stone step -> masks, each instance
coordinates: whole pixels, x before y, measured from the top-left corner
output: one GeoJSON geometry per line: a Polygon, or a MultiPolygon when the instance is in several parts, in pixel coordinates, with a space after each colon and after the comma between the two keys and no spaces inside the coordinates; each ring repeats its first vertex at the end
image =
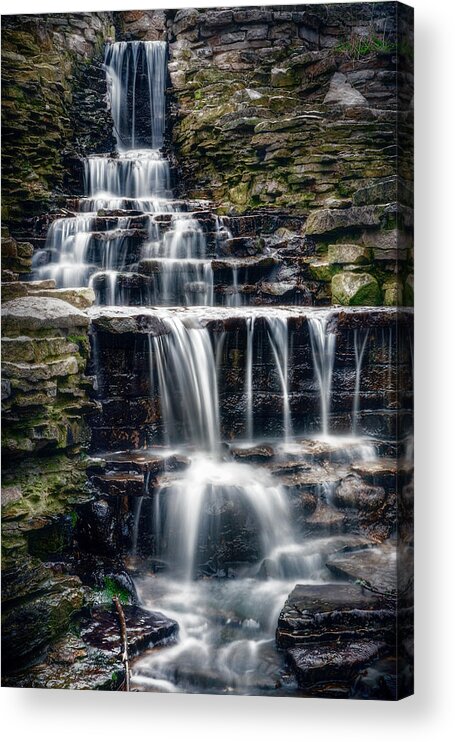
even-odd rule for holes
{"type": "Polygon", "coordinates": [[[340,583],[333,582],[316,585],[297,585],[288,597],[278,619],[276,639],[280,647],[287,648],[309,643],[321,643],[329,641],[372,640],[384,641],[387,636],[393,636],[395,623],[395,603],[378,594],[373,593],[356,584],[340,583]]]}
{"type": "Polygon", "coordinates": [[[387,542],[367,549],[344,554],[338,554],[331,556],[327,562],[327,567],[337,577],[366,585],[376,592],[391,596],[395,596],[397,592],[397,542],[387,542]]]}
{"type": "Polygon", "coordinates": [[[132,450],[106,454],[101,458],[107,469],[114,471],[131,471],[144,473],[150,473],[156,475],[168,471],[177,471],[185,468],[190,465],[190,460],[186,456],[174,454],[168,455],[157,455],[147,450],[132,450]]]}

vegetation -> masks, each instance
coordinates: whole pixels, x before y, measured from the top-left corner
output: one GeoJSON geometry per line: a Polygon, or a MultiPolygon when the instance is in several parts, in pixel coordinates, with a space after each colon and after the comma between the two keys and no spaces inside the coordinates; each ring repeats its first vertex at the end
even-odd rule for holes
{"type": "Polygon", "coordinates": [[[393,53],[396,49],[396,43],[371,33],[366,36],[361,36],[352,32],[347,41],[336,47],[336,51],[344,54],[351,59],[356,60],[374,53],[393,53]]]}

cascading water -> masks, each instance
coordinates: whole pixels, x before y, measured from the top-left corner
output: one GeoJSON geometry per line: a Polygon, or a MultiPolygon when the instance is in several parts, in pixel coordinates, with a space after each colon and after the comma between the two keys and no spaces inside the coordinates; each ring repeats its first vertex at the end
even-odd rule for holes
{"type": "MultiPolygon", "coordinates": [[[[311,465],[293,460],[292,447],[297,420],[290,415],[294,389],[290,331],[291,309],[240,308],[239,273],[228,242],[234,239],[221,217],[215,223],[217,252],[228,256],[223,270],[232,269],[233,290],[226,292],[225,316],[234,319],[237,334],[234,349],[222,324],[214,334],[200,318],[202,307],[214,304],[213,271],[203,222],[172,199],[170,165],[160,154],[165,126],[166,46],[160,42],[121,42],[107,46],[105,62],[118,155],[88,157],[85,170],[85,195],[75,218],[57,220],[49,232],[47,249],[54,253],[56,267],[74,260],[74,274],[64,276],[65,285],[97,285],[104,277],[104,302],[115,304],[129,297],[119,277],[149,278],[144,293],[150,304],[175,308],[147,310],[162,321],[165,332],[147,335],[151,395],[159,395],[164,446],[156,449],[157,455],[175,454],[187,463],[180,471],[165,470],[158,477],[146,476],[143,493],[131,511],[131,546],[138,573],[136,584],[142,605],[176,618],[180,627],[179,644],[143,655],[134,663],[133,686],[144,689],[234,692],[274,691],[282,681],[282,659],[275,650],[274,637],[278,612],[295,583],[327,580],[326,557],[346,542],[335,536],[304,536],[294,513],[304,475],[312,475],[311,465]],[[239,450],[261,444],[261,379],[254,374],[264,354],[274,390],[265,403],[271,403],[277,421],[273,464],[260,466],[235,460],[222,438],[226,377],[232,373],[231,387],[246,406],[235,422],[241,432],[239,450]],[[140,254],[133,250],[138,231],[142,240],[140,254]],[[238,367],[239,358],[245,358],[244,377],[238,367]],[[76,274],[76,266],[88,271],[81,279],[76,274]],[[148,549],[142,549],[144,530],[148,549]],[[286,473],[280,480],[280,466],[286,473]]],[[[309,310],[307,318],[311,340],[312,358],[321,404],[321,434],[328,439],[332,376],[335,359],[335,334],[329,329],[325,313],[309,310]]],[[[337,479],[333,476],[320,498],[328,508],[337,479]]],[[[363,351],[360,347],[356,385],[359,390],[363,351]]],[[[318,465],[316,474],[323,482],[328,470],[318,465]]],[[[319,480],[307,486],[319,492],[319,480]]]]}
{"type": "Polygon", "coordinates": [[[170,333],[153,338],[153,354],[156,358],[162,415],[168,443],[172,445],[184,442],[194,444],[199,448],[214,454],[218,451],[220,444],[219,413],[216,370],[212,348],[208,331],[196,326],[189,325],[178,319],[164,319],[170,333]]]}
{"type": "Polygon", "coordinates": [[[253,347],[255,317],[251,316],[246,319],[247,327],[246,360],[245,367],[245,383],[246,405],[246,434],[249,441],[253,441],[253,357],[254,345],[253,347]]]}
{"type": "Polygon", "coordinates": [[[321,415],[321,431],[323,436],[327,436],[329,432],[329,423],[330,405],[332,385],[332,377],[335,354],[335,343],[336,337],[334,333],[328,331],[327,326],[328,318],[324,315],[317,314],[309,318],[309,328],[313,358],[313,365],[319,388],[320,395],[321,415]]]}
{"type": "Polygon", "coordinates": [[[352,412],[353,420],[352,427],[354,436],[357,432],[358,426],[358,422],[360,387],[360,383],[361,373],[364,355],[368,340],[369,332],[367,329],[363,334],[363,338],[359,338],[359,333],[357,329],[354,329],[354,347],[356,367],[353,409],[353,414],[352,412]]]}
{"type": "Polygon", "coordinates": [[[113,158],[94,156],[87,158],[85,162],[85,188],[88,198],[94,200],[105,199],[109,202],[113,199],[130,199],[138,202],[152,198],[157,199],[167,199],[171,196],[169,163],[161,158],[158,151],[150,150],[136,151],[132,150],[121,153],[119,157],[113,158]]]}
{"type": "Polygon", "coordinates": [[[214,300],[212,262],[207,258],[204,233],[196,217],[181,213],[182,204],[172,199],[170,164],[159,151],[163,144],[165,122],[166,44],[160,41],[114,42],[106,47],[105,62],[111,110],[118,151],[116,156],[96,155],[86,158],[84,174],[84,197],[79,200],[79,213],[69,218],[57,219],[50,227],[45,248],[35,257],[34,278],[54,278],[58,287],[93,287],[100,303],[115,304],[130,300],[129,287],[137,283],[138,267],[141,259],[155,259],[155,271],[141,282],[140,303],[148,302],[159,305],[212,305],[214,300]],[[150,240],[135,227],[131,233],[126,222],[139,213],[152,219],[156,216],[172,213],[175,217],[150,240]],[[106,240],[103,250],[97,249],[101,231],[117,229],[117,245],[106,240]],[[139,256],[136,249],[139,238],[143,241],[139,256]]]}
{"type": "Polygon", "coordinates": [[[141,147],[149,147],[156,150],[162,146],[165,123],[166,42],[156,41],[150,42],[134,41],[132,42],[118,42],[107,45],[104,62],[110,87],[111,111],[114,124],[114,130],[119,151],[141,147]],[[142,129],[138,120],[140,116],[146,119],[142,129]]]}
{"type": "Polygon", "coordinates": [[[266,318],[269,328],[269,336],[275,360],[280,383],[283,401],[283,436],[285,444],[289,442],[292,431],[291,415],[289,398],[288,383],[289,370],[288,365],[288,357],[289,353],[288,344],[288,327],[286,318],[279,316],[266,318]]]}

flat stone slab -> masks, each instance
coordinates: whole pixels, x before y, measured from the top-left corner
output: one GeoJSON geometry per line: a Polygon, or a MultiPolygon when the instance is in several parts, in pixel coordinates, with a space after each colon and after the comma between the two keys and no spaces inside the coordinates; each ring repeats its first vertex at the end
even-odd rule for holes
{"type": "Polygon", "coordinates": [[[393,635],[395,623],[395,605],[383,597],[364,589],[359,585],[343,583],[325,583],[318,585],[297,585],[287,599],[279,617],[276,636],[278,646],[289,647],[305,644],[309,642],[318,643],[337,640],[345,641],[366,639],[383,640],[386,635],[393,635]]]}
{"type": "MultiPolygon", "coordinates": [[[[136,606],[123,606],[126,625],[129,651],[133,655],[145,649],[162,644],[175,638],[179,627],[175,621],[158,612],[150,612],[136,606]]],[[[115,610],[109,611],[102,608],[98,608],[92,611],[91,617],[81,632],[81,636],[86,643],[97,648],[114,654],[121,653],[122,649],[118,616],[115,610]]]]}
{"type": "Polygon", "coordinates": [[[239,461],[243,461],[260,463],[266,461],[268,461],[274,457],[275,453],[273,447],[266,444],[249,447],[239,447],[231,448],[231,454],[233,458],[239,461]]]}
{"type": "Polygon", "coordinates": [[[196,312],[192,307],[114,307],[95,306],[88,309],[86,313],[95,327],[112,333],[139,332],[161,334],[169,332],[163,320],[178,318],[203,327],[218,321],[243,321],[250,316],[259,319],[270,317],[280,317],[298,321],[304,320],[314,315],[324,315],[335,320],[334,327],[341,322],[343,328],[387,326],[397,321],[397,308],[383,307],[330,307],[326,309],[305,306],[273,307],[264,306],[258,307],[244,307],[234,308],[218,306],[210,307],[198,307],[196,312]],[[161,322],[161,326],[154,326],[153,322],[161,322]]]}
{"type": "Polygon", "coordinates": [[[328,569],[337,576],[354,581],[359,581],[374,590],[387,595],[395,595],[397,590],[397,553],[395,545],[386,543],[377,546],[348,553],[333,555],[326,563],[328,569]]]}
{"type": "Polygon", "coordinates": [[[337,641],[316,645],[311,645],[289,649],[286,655],[290,666],[294,673],[301,688],[309,688],[322,683],[332,683],[337,682],[350,683],[359,671],[377,659],[385,650],[387,646],[383,642],[367,641],[350,641],[340,645],[337,641]]]}
{"type": "Polygon", "coordinates": [[[122,451],[113,453],[108,453],[99,457],[108,469],[113,469],[117,471],[131,471],[149,473],[152,475],[157,475],[167,471],[178,471],[187,468],[191,462],[189,458],[185,456],[174,454],[161,456],[151,451],[141,450],[122,451]]]}
{"type": "Polygon", "coordinates": [[[89,326],[89,319],[85,313],[63,300],[54,298],[25,296],[5,303],[2,308],[2,335],[19,335],[42,330],[68,330],[89,326]]]}
{"type": "Polygon", "coordinates": [[[95,301],[95,293],[92,288],[63,288],[59,289],[53,288],[45,288],[32,289],[31,296],[53,298],[62,300],[81,310],[85,309],[93,305],[95,301]]]}

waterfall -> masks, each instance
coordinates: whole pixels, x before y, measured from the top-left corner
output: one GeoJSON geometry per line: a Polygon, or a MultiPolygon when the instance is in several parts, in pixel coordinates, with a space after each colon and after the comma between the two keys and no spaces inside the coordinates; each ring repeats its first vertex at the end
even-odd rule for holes
{"type": "Polygon", "coordinates": [[[166,335],[162,335],[153,338],[153,355],[150,359],[150,365],[155,359],[157,371],[162,415],[167,439],[170,444],[188,443],[213,454],[219,451],[220,441],[219,408],[215,359],[208,331],[192,322],[185,324],[183,320],[171,317],[163,319],[169,331],[166,335]]]}
{"type": "Polygon", "coordinates": [[[334,333],[328,332],[327,325],[327,315],[316,314],[308,318],[309,331],[312,350],[313,364],[314,370],[319,388],[321,412],[321,427],[323,436],[329,435],[329,420],[333,370],[335,355],[335,349],[336,337],[334,333]]]}
{"type": "Polygon", "coordinates": [[[352,416],[352,431],[355,436],[357,434],[359,406],[360,402],[360,382],[363,359],[369,335],[369,330],[365,331],[363,338],[359,344],[358,330],[354,328],[354,347],[356,368],[355,371],[355,381],[352,416]]]}
{"type": "Polygon", "coordinates": [[[247,333],[246,351],[245,374],[246,413],[246,436],[249,441],[253,441],[253,349],[254,329],[255,317],[252,315],[246,319],[247,333]]]}
{"type": "Polygon", "coordinates": [[[204,233],[198,221],[190,216],[180,214],[172,217],[170,229],[165,233],[162,240],[155,240],[149,243],[146,253],[153,261],[157,270],[153,292],[153,303],[168,306],[183,304],[187,306],[213,305],[213,273],[211,261],[206,259],[206,242],[204,233]]]}
{"type": "Polygon", "coordinates": [[[164,41],[132,41],[109,44],[106,49],[104,62],[109,83],[111,110],[117,144],[119,151],[147,146],[157,150],[162,146],[165,123],[166,46],[164,41]],[[148,125],[139,127],[138,115],[143,115],[143,107],[146,106],[148,117],[148,125]]]}
{"type": "Polygon", "coordinates": [[[158,488],[155,497],[154,537],[160,556],[167,564],[172,573],[187,581],[193,579],[196,573],[199,559],[206,557],[210,545],[219,545],[222,528],[220,520],[224,508],[232,509],[232,504],[242,507],[254,522],[260,546],[260,558],[265,559],[278,550],[286,551],[293,542],[287,500],[282,489],[267,472],[259,472],[248,464],[223,463],[205,456],[194,456],[192,465],[182,477],[158,488]]]}
{"type": "Polygon", "coordinates": [[[277,316],[267,316],[266,320],[268,327],[268,332],[282,393],[283,401],[283,425],[284,443],[289,442],[292,432],[291,414],[290,409],[288,386],[288,378],[289,374],[288,363],[288,328],[287,317],[277,316]]]}
{"type": "Polygon", "coordinates": [[[88,198],[97,200],[105,199],[108,204],[110,200],[119,198],[136,200],[165,199],[170,197],[170,174],[169,163],[160,157],[158,152],[151,150],[133,150],[121,153],[119,157],[115,158],[99,156],[90,156],[85,161],[85,190],[88,198]]]}
{"type": "MultiPolygon", "coordinates": [[[[166,461],[170,448],[178,465],[151,467],[145,477],[143,495],[135,498],[130,520],[133,557],[149,543],[154,572],[142,594],[142,603],[176,617],[180,625],[180,644],[147,654],[153,684],[169,691],[197,668],[203,677],[223,679],[222,692],[256,683],[258,667],[266,663],[279,609],[296,583],[326,579],[330,537],[321,538],[326,523],[317,508],[334,509],[338,464],[348,471],[351,459],[371,457],[365,446],[347,447],[347,455],[335,452],[336,444],[314,449],[315,462],[308,462],[309,441],[292,440],[291,390],[295,391],[304,364],[292,368],[291,328],[300,327],[307,315],[314,373],[319,391],[322,436],[328,436],[336,335],[329,330],[327,312],[292,308],[239,308],[246,291],[239,292],[239,270],[246,285],[251,261],[232,258],[233,237],[223,217],[215,217],[216,253],[230,256],[218,262],[220,273],[232,268],[232,288],[217,290],[231,309],[201,310],[214,304],[214,279],[210,238],[212,220],[173,199],[171,165],[161,154],[165,126],[166,46],[165,42],[117,42],[107,46],[105,60],[117,154],[89,156],[85,161],[84,190],[77,215],[56,220],[49,229],[46,245],[35,263],[40,276],[53,275],[61,286],[93,286],[99,303],[148,302],[155,308],[130,314],[125,334],[163,323],[164,332],[138,340],[140,363],[148,353],[150,398],[159,399],[165,453],[152,437],[154,463],[159,455],[166,461]],[[260,426],[261,408],[255,418],[255,404],[263,400],[273,419],[260,426]],[[233,420],[228,446],[221,441],[221,414],[224,422],[233,420]],[[267,365],[258,379],[254,378],[263,349],[267,365]],[[238,419],[238,399],[245,399],[244,419],[238,419]],[[208,575],[235,579],[216,581],[196,579],[208,575]],[[261,464],[240,463],[241,454],[261,464]],[[244,429],[247,443],[234,440],[244,429]],[[274,440],[279,428],[285,446],[274,440]],[[262,433],[267,446],[256,447],[262,433]],[[144,540],[141,528],[149,529],[144,540]]],[[[354,331],[356,369],[353,405],[353,432],[357,424],[362,366],[369,333],[362,338],[354,331]]],[[[99,397],[109,396],[110,380],[99,369],[104,349],[97,346],[94,332],[93,354],[99,397]]],[[[126,392],[128,426],[134,413],[137,389],[126,392]]],[[[122,366],[114,397],[126,377],[129,390],[134,387],[122,366]]],[[[127,341],[115,339],[107,355],[114,354],[127,341]]],[[[106,316],[123,314],[117,310],[108,310],[106,316]]]]}

